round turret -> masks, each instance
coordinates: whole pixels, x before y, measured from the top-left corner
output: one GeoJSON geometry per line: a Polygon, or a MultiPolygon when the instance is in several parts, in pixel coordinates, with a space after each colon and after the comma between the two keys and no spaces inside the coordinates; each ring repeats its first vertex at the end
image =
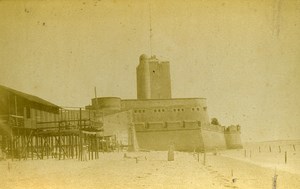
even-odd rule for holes
{"type": "Polygon", "coordinates": [[[103,97],[99,98],[93,98],[92,101],[92,106],[95,107],[97,108],[95,109],[110,110],[117,111],[121,110],[121,99],[118,97],[103,97]]]}

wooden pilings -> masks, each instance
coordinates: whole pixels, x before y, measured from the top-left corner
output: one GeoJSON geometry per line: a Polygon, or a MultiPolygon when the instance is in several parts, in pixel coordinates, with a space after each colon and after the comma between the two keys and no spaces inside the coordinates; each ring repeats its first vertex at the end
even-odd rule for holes
{"type": "Polygon", "coordinates": [[[94,133],[90,134],[84,134],[80,132],[76,131],[64,131],[60,130],[60,128],[58,132],[50,132],[42,131],[42,132],[37,129],[21,128],[15,127],[17,128],[13,128],[11,135],[6,141],[8,149],[7,148],[8,157],[14,160],[27,160],[28,158],[35,159],[45,159],[54,158],[59,160],[68,159],[74,159],[83,160],[83,145],[87,145],[87,159],[90,160],[99,159],[99,151],[112,151],[114,150],[110,137],[101,137],[94,133]]]}

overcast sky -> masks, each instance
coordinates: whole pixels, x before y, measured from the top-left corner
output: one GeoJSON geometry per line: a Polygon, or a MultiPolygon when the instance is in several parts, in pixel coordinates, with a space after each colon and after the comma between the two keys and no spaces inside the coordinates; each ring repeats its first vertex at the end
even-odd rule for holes
{"type": "Polygon", "coordinates": [[[136,98],[136,77],[135,72],[139,56],[144,53],[150,55],[149,35],[150,5],[153,34],[152,41],[152,52],[161,59],[171,61],[172,97],[207,97],[208,110],[210,118],[217,117],[222,125],[241,124],[244,141],[286,139],[300,138],[300,6],[300,1],[294,0],[237,0],[219,1],[205,0],[149,1],[106,0],[96,1],[83,0],[73,1],[43,1],[1,0],[0,5],[0,84],[41,97],[61,106],[84,106],[90,103],[90,99],[94,96],[94,87],[97,86],[98,96],[118,96],[122,98],[136,98]]]}

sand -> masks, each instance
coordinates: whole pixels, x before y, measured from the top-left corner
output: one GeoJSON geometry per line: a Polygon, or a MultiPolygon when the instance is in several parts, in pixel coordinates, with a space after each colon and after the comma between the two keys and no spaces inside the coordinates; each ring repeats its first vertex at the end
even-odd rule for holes
{"type": "Polygon", "coordinates": [[[175,152],[175,161],[167,161],[167,152],[137,152],[133,153],[125,152],[100,153],[100,159],[82,162],[74,159],[66,160],[47,159],[45,160],[0,161],[0,188],[11,189],[47,189],[78,188],[82,189],[97,188],[210,188],[214,189],[225,188],[272,188],[272,181],[275,171],[274,165],[276,165],[277,183],[277,188],[300,188],[300,174],[297,169],[293,169],[294,166],[299,166],[299,156],[296,152],[290,153],[294,155],[287,164],[281,162],[278,165],[275,154],[260,156],[253,152],[252,157],[244,157],[244,150],[228,150],[226,151],[218,151],[218,154],[210,153],[206,153],[206,165],[203,164],[204,154],[200,154],[198,159],[197,154],[182,152],[175,152]],[[260,160],[270,161],[273,166],[269,165],[265,166],[260,160]],[[124,158],[124,153],[126,153],[130,158],[124,158]],[[137,163],[134,157],[139,157],[137,163]],[[235,182],[231,181],[235,178],[235,182]]]}

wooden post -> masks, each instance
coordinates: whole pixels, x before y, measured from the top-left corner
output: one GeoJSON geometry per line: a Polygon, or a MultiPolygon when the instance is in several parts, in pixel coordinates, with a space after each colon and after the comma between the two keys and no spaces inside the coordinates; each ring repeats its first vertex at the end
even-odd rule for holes
{"type": "Polygon", "coordinates": [[[271,146],[269,146],[269,151],[272,152],[271,146]]]}
{"type": "MultiPolygon", "coordinates": [[[[30,147],[31,153],[31,155],[32,161],[34,157],[33,150],[34,152],[33,148],[34,150],[33,144],[33,140],[34,136],[30,136],[31,143],[30,141],[31,145],[30,147]]],[[[32,129],[31,132],[33,132],[32,129]]]]}
{"type": "Polygon", "coordinates": [[[199,153],[198,151],[197,155],[198,163],[200,160],[199,153]]]}
{"type": "Polygon", "coordinates": [[[97,135],[95,135],[96,149],[96,159],[99,159],[99,148],[97,135]]]}
{"type": "Polygon", "coordinates": [[[168,161],[174,161],[174,144],[172,144],[169,146],[168,157],[168,161]]]}
{"type": "Polygon", "coordinates": [[[285,164],[287,164],[287,152],[285,150],[285,164]]]}
{"type": "Polygon", "coordinates": [[[38,137],[36,134],[35,138],[35,142],[36,154],[38,160],[39,158],[39,148],[38,141],[38,137]]]}
{"type": "Polygon", "coordinates": [[[20,153],[21,145],[23,143],[19,143],[23,141],[19,141],[21,140],[20,132],[19,128],[17,129],[18,133],[17,135],[18,135],[16,139],[18,140],[16,142],[17,154],[20,162],[21,159],[21,155],[20,153]]]}
{"type": "Polygon", "coordinates": [[[296,148],[294,143],[293,146],[294,151],[296,151],[296,148]]]}
{"type": "Polygon", "coordinates": [[[272,189],[276,189],[277,185],[277,176],[276,171],[273,178],[272,189]]]}
{"type": "Polygon", "coordinates": [[[58,135],[58,139],[59,147],[58,145],[59,151],[59,161],[61,158],[61,130],[60,132],[61,124],[60,126],[61,122],[59,122],[58,135]]]}
{"type": "Polygon", "coordinates": [[[206,165],[206,151],[204,151],[203,164],[204,165],[206,165]]]}
{"type": "Polygon", "coordinates": [[[261,149],[259,145],[259,152],[261,152],[261,149]]]}
{"type": "Polygon", "coordinates": [[[281,153],[281,146],[279,146],[279,153],[281,153]]]}
{"type": "Polygon", "coordinates": [[[13,162],[14,158],[14,139],[13,130],[12,128],[11,140],[10,144],[11,143],[10,147],[11,153],[11,159],[13,162]]]}

